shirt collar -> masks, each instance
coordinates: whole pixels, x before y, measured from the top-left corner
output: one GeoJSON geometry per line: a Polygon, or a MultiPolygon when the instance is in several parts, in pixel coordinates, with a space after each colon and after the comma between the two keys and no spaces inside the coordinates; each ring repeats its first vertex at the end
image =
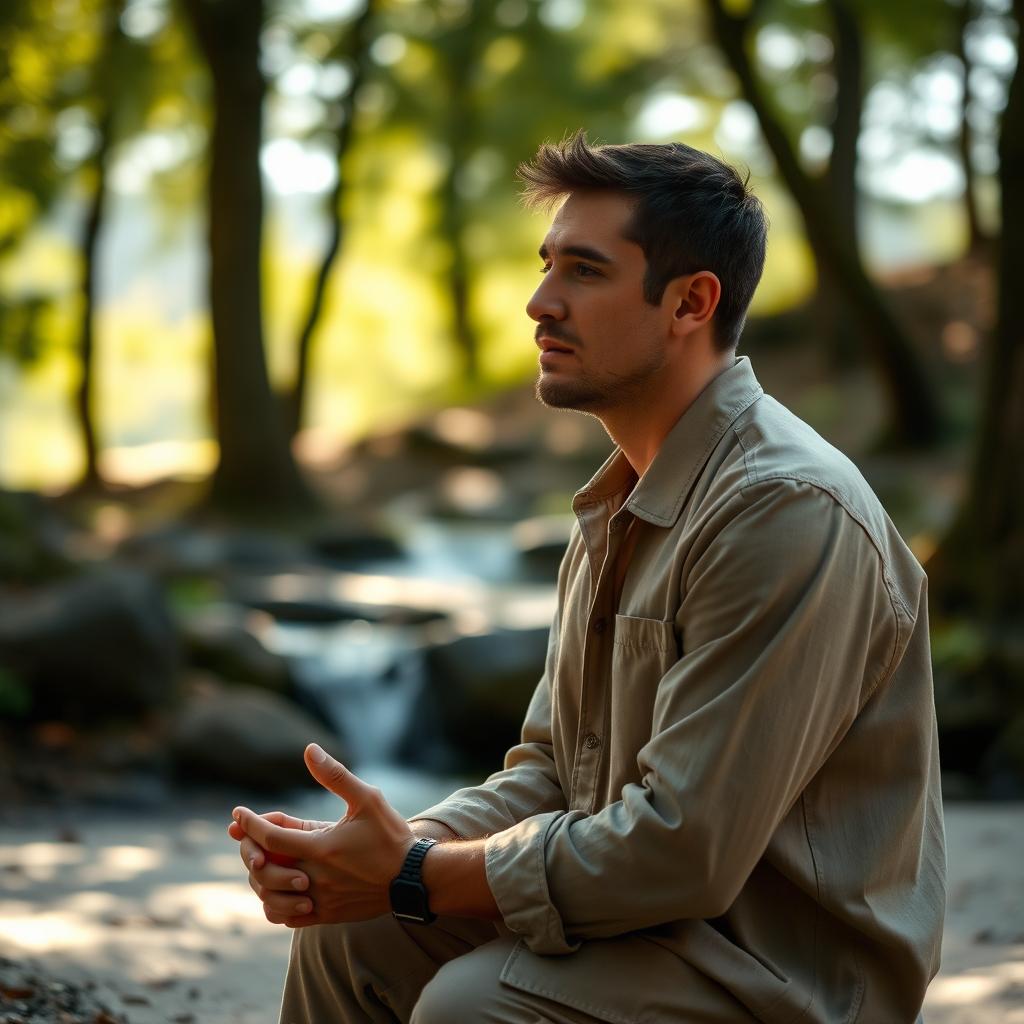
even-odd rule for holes
{"type": "Polygon", "coordinates": [[[670,527],[676,522],[693,484],[714,448],[738,416],[763,394],[747,356],[740,356],[735,363],[712,380],[684,412],[665,438],[654,459],[639,481],[621,449],[617,447],[585,487],[575,494],[573,509],[604,500],[632,487],[626,506],[633,514],[657,526],[670,527]]]}

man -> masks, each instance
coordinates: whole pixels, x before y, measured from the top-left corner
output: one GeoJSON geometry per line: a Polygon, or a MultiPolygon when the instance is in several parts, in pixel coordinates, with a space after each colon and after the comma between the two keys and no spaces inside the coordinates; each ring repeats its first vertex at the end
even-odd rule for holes
{"type": "Polygon", "coordinates": [[[231,827],[269,920],[296,928],[282,1010],[283,1024],[335,1021],[494,1022],[914,1022],[938,962],[944,906],[944,849],[924,574],[853,464],[762,391],[736,344],[763,265],[766,225],[760,205],[731,167],[681,144],[591,147],[580,133],[520,170],[529,202],[564,200],[540,249],[544,278],[527,306],[541,351],[537,394],[544,403],[597,416],[618,447],[572,503],[577,519],[559,574],[558,603],[545,670],[504,770],[406,822],[374,791],[315,746],[306,751],[311,773],[350,805],[341,823],[314,823],[238,808],[231,827]]]}

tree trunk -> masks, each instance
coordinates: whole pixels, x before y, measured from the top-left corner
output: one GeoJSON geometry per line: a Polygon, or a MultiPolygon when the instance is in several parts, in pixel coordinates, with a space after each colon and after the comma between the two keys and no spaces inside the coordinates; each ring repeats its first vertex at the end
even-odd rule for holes
{"type": "Polygon", "coordinates": [[[355,101],[367,72],[369,27],[376,12],[377,0],[367,0],[365,7],[350,28],[347,55],[354,70],[349,87],[338,102],[336,114],[339,120],[336,136],[336,152],[337,180],[328,202],[328,241],[315,277],[309,304],[297,342],[295,383],[285,398],[288,434],[292,437],[302,428],[305,419],[309,385],[309,369],[312,357],[312,342],[320,321],[328,281],[341,249],[344,229],[341,210],[346,188],[344,164],[354,131],[355,101]]]}
{"type": "Polygon", "coordinates": [[[845,245],[853,252],[859,252],[857,168],[857,148],[860,135],[863,105],[863,39],[858,21],[847,0],[826,0],[833,21],[835,48],[834,70],[837,88],[835,105],[831,125],[833,145],[826,181],[838,229],[845,245]]]}
{"type": "MultiPolygon", "coordinates": [[[[86,490],[101,488],[104,484],[98,466],[99,448],[94,411],[95,385],[95,324],[98,307],[98,261],[99,243],[106,211],[108,158],[113,139],[115,94],[109,89],[97,89],[100,105],[97,148],[89,167],[93,182],[80,245],[82,273],[81,284],[82,306],[78,345],[80,375],[74,401],[75,415],[83,445],[84,467],[75,489],[86,490]]],[[[124,7],[124,0],[111,0],[102,12],[104,19],[102,42],[99,51],[97,68],[101,76],[106,68],[117,63],[119,45],[124,40],[120,20],[124,7]]]]}
{"type": "Polygon", "coordinates": [[[99,126],[99,143],[93,162],[94,183],[81,243],[82,270],[81,294],[83,299],[78,348],[80,376],[75,398],[75,411],[84,452],[84,468],[76,489],[95,489],[103,485],[98,465],[98,444],[94,416],[94,328],[98,303],[98,244],[104,217],[107,195],[106,181],[108,156],[111,139],[111,117],[108,111],[99,126]]]}
{"type": "Polygon", "coordinates": [[[857,250],[849,247],[820,182],[809,176],[801,167],[795,151],[778,118],[772,112],[746,52],[746,30],[750,20],[727,14],[722,0],[707,0],[711,21],[719,44],[739,82],[745,99],[755,111],[766,143],[775,159],[781,177],[799,209],[820,273],[844,296],[851,315],[855,318],[886,391],[889,421],[887,441],[898,446],[925,447],[935,443],[941,432],[941,417],[933,388],[912,343],[867,273],[857,250]]]}
{"type": "Polygon", "coordinates": [[[962,69],[962,92],[958,146],[964,177],[964,204],[969,233],[968,248],[969,253],[976,253],[984,249],[989,241],[981,222],[977,200],[973,159],[971,154],[972,144],[972,132],[968,116],[969,100],[969,82],[971,67],[965,37],[973,15],[973,0],[961,0],[957,30],[957,53],[962,69]]]}
{"type": "Polygon", "coordinates": [[[479,379],[479,341],[473,325],[470,309],[471,287],[470,264],[465,247],[465,201],[458,188],[459,176],[466,166],[476,134],[476,113],[471,94],[473,72],[477,62],[476,19],[482,16],[477,10],[471,10],[465,23],[453,29],[452,48],[447,61],[449,104],[446,131],[450,162],[441,191],[441,228],[449,244],[450,260],[447,279],[453,338],[461,355],[466,380],[472,382],[479,379]]]}
{"type": "Polygon", "coordinates": [[[262,333],[261,285],[262,187],[260,167],[264,82],[259,66],[259,39],[264,20],[263,0],[184,0],[184,5],[212,74],[214,97],[208,193],[210,274],[209,287],[213,336],[213,389],[216,431],[220,452],[209,501],[215,506],[238,513],[284,512],[305,507],[311,500],[294,463],[277,404],[269,383],[262,333]]]}
{"type": "MultiPolygon", "coordinates": [[[[936,596],[947,608],[970,607],[990,623],[1019,629],[1024,612],[1024,287],[1024,189],[1024,61],[1019,61],[1010,85],[1000,131],[999,166],[1003,226],[999,245],[997,321],[988,357],[979,429],[967,495],[955,524],[929,567],[936,596]]],[[[1024,0],[1014,0],[1014,11],[1020,29],[1024,30],[1024,0]]]]}
{"type": "MultiPolygon", "coordinates": [[[[830,125],[833,145],[824,181],[829,209],[834,213],[838,230],[846,247],[855,254],[860,252],[858,220],[857,149],[860,133],[863,103],[863,41],[859,25],[846,0],[826,0],[834,30],[835,54],[833,69],[836,85],[836,97],[830,125]]],[[[819,282],[816,305],[818,319],[824,334],[831,343],[834,364],[839,368],[859,364],[861,357],[858,331],[841,290],[830,277],[824,275],[819,282]]]]}

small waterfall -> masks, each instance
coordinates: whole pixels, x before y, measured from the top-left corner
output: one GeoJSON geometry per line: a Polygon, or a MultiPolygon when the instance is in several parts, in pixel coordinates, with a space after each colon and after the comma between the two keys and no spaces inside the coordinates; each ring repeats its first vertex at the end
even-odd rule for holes
{"type": "Polygon", "coordinates": [[[408,729],[410,716],[424,682],[421,654],[413,628],[388,626],[356,620],[327,627],[278,623],[267,640],[275,651],[292,659],[299,686],[343,739],[354,763],[372,765],[392,762],[398,746],[408,729]]]}

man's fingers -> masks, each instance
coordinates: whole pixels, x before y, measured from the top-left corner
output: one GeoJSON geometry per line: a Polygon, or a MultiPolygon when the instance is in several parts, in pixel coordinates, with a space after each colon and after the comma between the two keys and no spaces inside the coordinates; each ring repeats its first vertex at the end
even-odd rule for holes
{"type": "Polygon", "coordinates": [[[285,828],[270,821],[245,807],[237,807],[233,812],[233,817],[243,831],[255,842],[262,852],[281,854],[295,858],[305,858],[314,852],[317,846],[316,834],[299,829],[285,828]]]}
{"type": "Polygon", "coordinates": [[[311,743],[306,748],[304,754],[305,763],[311,774],[321,786],[344,799],[350,810],[358,810],[375,801],[380,799],[380,792],[360,779],[315,743],[311,743]]]}
{"type": "Polygon", "coordinates": [[[280,867],[270,862],[261,868],[251,869],[250,874],[265,890],[281,891],[294,897],[305,892],[309,887],[309,878],[304,872],[285,867],[280,867]]]}
{"type": "Polygon", "coordinates": [[[282,919],[306,916],[312,912],[313,908],[312,900],[308,897],[269,892],[265,890],[261,898],[265,914],[272,914],[282,919]]]}
{"type": "Polygon", "coordinates": [[[274,811],[261,815],[269,821],[281,827],[305,831],[310,831],[331,826],[332,822],[313,821],[292,816],[280,811],[274,811]]]}
{"type": "Polygon", "coordinates": [[[243,833],[244,837],[240,842],[239,851],[243,864],[251,871],[257,868],[263,867],[266,862],[265,853],[255,841],[249,836],[243,833]]]}
{"type": "MultiPolygon", "coordinates": [[[[266,820],[281,827],[296,830],[310,832],[331,828],[336,822],[304,819],[297,818],[280,811],[273,811],[260,815],[266,820]]],[[[227,827],[228,835],[233,839],[240,842],[245,836],[245,832],[237,821],[233,820],[227,827]]]]}

